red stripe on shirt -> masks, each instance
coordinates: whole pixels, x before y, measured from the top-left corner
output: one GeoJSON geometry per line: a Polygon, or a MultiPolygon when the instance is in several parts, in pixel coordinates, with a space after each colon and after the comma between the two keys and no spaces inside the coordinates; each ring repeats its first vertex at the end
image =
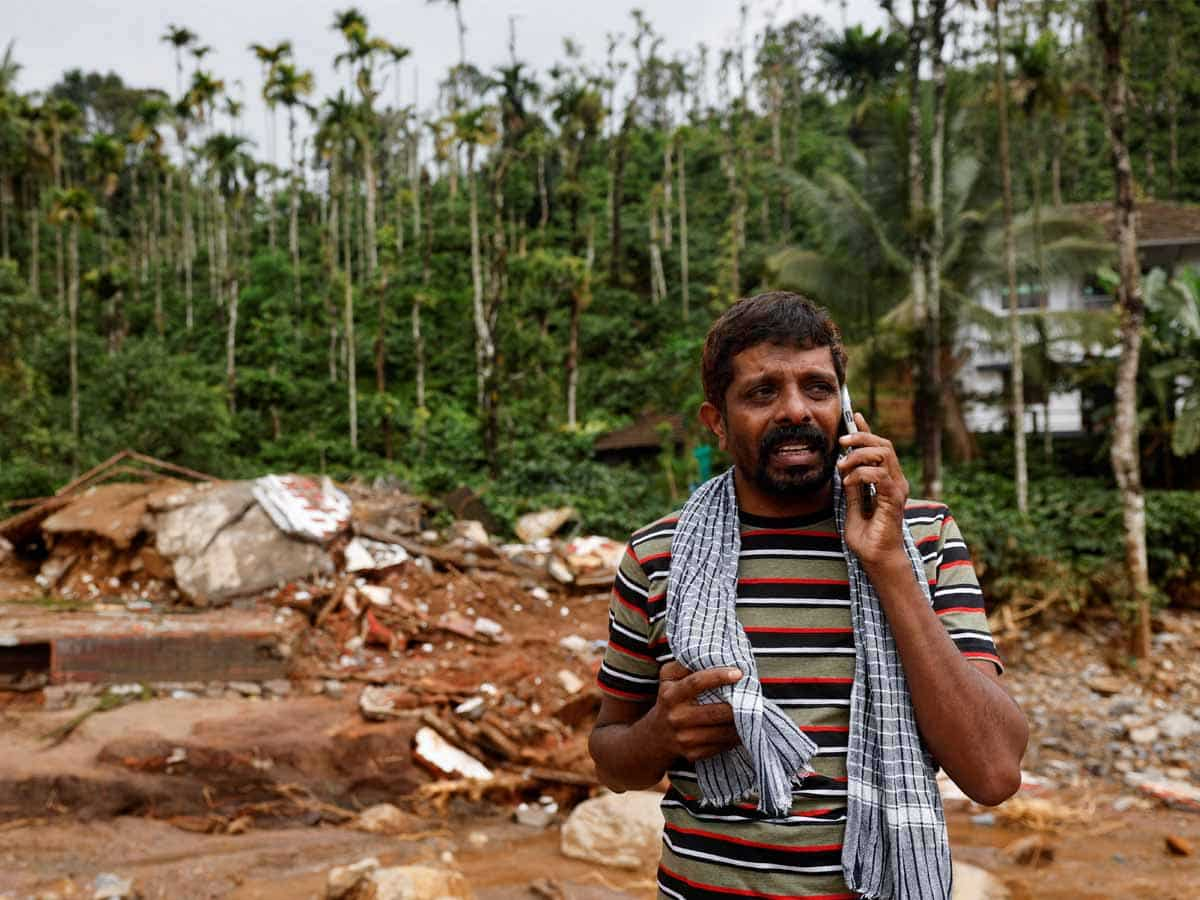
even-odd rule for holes
{"type": "Polygon", "coordinates": [[[669,831],[712,839],[720,842],[791,853],[806,853],[839,851],[843,844],[801,846],[779,845],[730,836],[698,829],[691,829],[669,824],[666,827],[669,831]]]}
{"type": "Polygon", "coordinates": [[[692,887],[728,895],[757,898],[761,900],[854,900],[858,895],[851,893],[824,894],[814,895],[810,894],[794,895],[771,894],[747,889],[732,888],[715,886],[692,880],[672,871],[660,863],[660,869],[669,876],[692,887]]]}
{"type": "Polygon", "coordinates": [[[951,607],[936,611],[937,616],[941,616],[956,613],[982,613],[983,611],[982,607],[970,607],[961,606],[957,607],[951,607]]]}

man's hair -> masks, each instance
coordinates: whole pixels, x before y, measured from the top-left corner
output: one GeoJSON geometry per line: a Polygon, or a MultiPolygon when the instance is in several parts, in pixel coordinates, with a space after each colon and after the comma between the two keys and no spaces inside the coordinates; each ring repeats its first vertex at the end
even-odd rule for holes
{"type": "Polygon", "coordinates": [[[702,356],[702,381],[706,400],[724,412],[725,394],[733,379],[733,358],[741,352],[764,343],[806,349],[829,346],[839,385],[845,381],[846,355],[840,331],[825,309],[800,294],[782,291],[773,291],[738,300],[715,321],[707,335],[702,356]]]}

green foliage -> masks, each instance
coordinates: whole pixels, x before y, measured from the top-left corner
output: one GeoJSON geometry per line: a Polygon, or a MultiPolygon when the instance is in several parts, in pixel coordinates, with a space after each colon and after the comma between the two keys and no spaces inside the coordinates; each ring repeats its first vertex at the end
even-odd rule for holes
{"type": "MultiPolygon", "coordinates": [[[[1124,575],[1121,501],[1115,488],[1105,480],[1044,473],[1030,479],[1029,516],[1024,518],[1017,512],[1013,481],[983,465],[957,467],[946,475],[946,500],[967,541],[990,604],[1004,603],[1016,598],[1061,604],[1074,611],[1099,602],[1130,611],[1134,602],[1124,575]]],[[[1179,491],[1149,491],[1146,496],[1148,558],[1152,582],[1160,589],[1159,602],[1167,600],[1194,581],[1199,571],[1195,561],[1200,559],[1200,511],[1191,492],[1179,491]]]]}

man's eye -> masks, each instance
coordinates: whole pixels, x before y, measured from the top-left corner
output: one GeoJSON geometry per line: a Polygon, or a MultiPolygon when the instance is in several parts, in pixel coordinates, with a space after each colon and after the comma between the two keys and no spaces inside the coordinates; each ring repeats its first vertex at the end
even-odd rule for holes
{"type": "Polygon", "coordinates": [[[808,393],[815,398],[825,398],[835,393],[832,385],[821,383],[816,383],[808,386],[808,393]]]}
{"type": "Polygon", "coordinates": [[[758,400],[764,399],[773,395],[774,389],[769,385],[760,385],[751,389],[748,395],[751,399],[758,400]]]}

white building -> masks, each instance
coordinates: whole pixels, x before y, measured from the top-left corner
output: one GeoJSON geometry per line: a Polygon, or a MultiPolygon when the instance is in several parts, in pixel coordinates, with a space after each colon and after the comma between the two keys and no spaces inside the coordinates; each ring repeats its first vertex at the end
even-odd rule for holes
{"type": "MultiPolygon", "coordinates": [[[[1054,362],[1067,367],[1079,366],[1088,359],[1120,354],[1114,340],[1085,343],[1080,337],[1082,316],[1056,316],[1052,314],[1111,311],[1116,299],[1107,294],[1094,278],[1078,281],[1059,279],[1044,285],[1021,285],[1018,293],[1026,347],[1037,338],[1036,320],[1040,318],[1047,337],[1048,354],[1054,362]]],[[[969,358],[960,375],[967,427],[976,434],[1006,430],[1011,365],[1005,321],[1005,336],[998,339],[976,324],[964,329],[962,341],[969,358]]],[[[1136,224],[1139,255],[1143,274],[1158,266],[1170,272],[1185,265],[1200,265],[1200,207],[1149,201],[1136,204],[1136,224]]],[[[1048,418],[1052,434],[1076,435],[1090,431],[1088,419],[1089,399],[1078,389],[1053,390],[1025,406],[1025,431],[1042,433],[1048,418]]],[[[1116,259],[1114,209],[1109,203],[1071,205],[1080,217],[1101,224],[1114,244],[1114,268],[1116,259]]],[[[1003,320],[1008,316],[1007,289],[986,288],[977,293],[978,303],[1003,320]]]]}

